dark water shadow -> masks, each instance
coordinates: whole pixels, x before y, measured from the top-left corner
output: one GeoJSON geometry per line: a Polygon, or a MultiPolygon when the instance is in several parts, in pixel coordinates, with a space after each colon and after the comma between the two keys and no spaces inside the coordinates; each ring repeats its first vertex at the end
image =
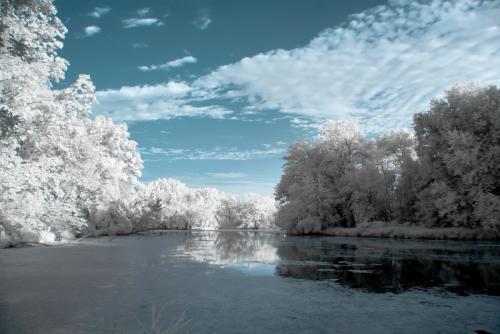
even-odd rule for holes
{"type": "Polygon", "coordinates": [[[190,256],[197,261],[209,263],[218,266],[235,268],[249,274],[274,274],[281,277],[309,280],[330,280],[345,286],[377,293],[393,292],[398,293],[413,289],[426,289],[435,288],[462,295],[476,293],[500,296],[500,244],[448,241],[423,241],[322,237],[286,237],[282,234],[245,231],[214,231],[193,234],[179,251],[190,256]]]}
{"type": "Polygon", "coordinates": [[[365,241],[357,239],[311,238],[306,243],[292,239],[277,244],[277,251],[280,261],[276,268],[276,275],[311,280],[333,280],[345,286],[363,289],[367,291],[380,293],[389,292],[397,293],[417,288],[424,289],[437,288],[462,295],[477,293],[500,296],[500,247],[484,247],[470,243],[442,242],[441,244],[430,241],[411,242],[401,241],[365,241]]]}

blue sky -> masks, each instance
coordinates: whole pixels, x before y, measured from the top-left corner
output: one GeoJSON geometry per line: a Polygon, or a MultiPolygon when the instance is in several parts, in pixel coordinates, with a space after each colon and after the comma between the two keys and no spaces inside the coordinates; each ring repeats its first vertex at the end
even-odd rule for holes
{"type": "Polygon", "coordinates": [[[128,123],[132,139],[137,141],[145,163],[143,181],[147,182],[162,177],[175,177],[191,186],[210,186],[238,194],[250,192],[271,196],[281,173],[282,159],[288,144],[300,138],[313,136],[319,123],[327,119],[356,118],[369,135],[411,125],[412,114],[424,110],[431,98],[438,97],[455,83],[498,84],[500,69],[500,2],[467,0],[410,2],[406,1],[299,1],[281,0],[259,1],[189,1],[84,1],[56,0],[59,16],[69,29],[61,55],[71,63],[64,84],[71,84],[79,73],[90,74],[97,88],[98,105],[94,106],[94,113],[112,117],[115,121],[128,123]]]}

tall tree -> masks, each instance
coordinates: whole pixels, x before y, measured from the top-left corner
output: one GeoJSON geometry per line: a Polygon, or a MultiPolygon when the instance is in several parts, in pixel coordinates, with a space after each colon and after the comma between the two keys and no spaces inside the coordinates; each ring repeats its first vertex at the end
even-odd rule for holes
{"type": "Polygon", "coordinates": [[[89,212],[100,206],[106,206],[123,196],[138,183],[142,165],[135,143],[129,140],[126,126],[116,125],[110,120],[98,117],[94,121],[89,117],[91,106],[95,101],[93,84],[89,76],[81,75],[74,84],[63,90],[52,89],[52,83],[63,78],[68,64],[66,60],[57,56],[57,51],[61,48],[66,29],[56,15],[56,10],[51,0],[7,0],[0,3],[0,122],[1,129],[0,146],[0,208],[3,228],[14,238],[35,240],[62,237],[86,230],[89,212]]]}
{"type": "Polygon", "coordinates": [[[498,228],[500,219],[500,89],[492,86],[484,88],[457,86],[448,91],[445,99],[433,101],[428,112],[416,114],[414,120],[418,143],[417,150],[422,166],[422,183],[419,195],[420,201],[420,216],[435,225],[448,226],[479,226],[498,228]]]}

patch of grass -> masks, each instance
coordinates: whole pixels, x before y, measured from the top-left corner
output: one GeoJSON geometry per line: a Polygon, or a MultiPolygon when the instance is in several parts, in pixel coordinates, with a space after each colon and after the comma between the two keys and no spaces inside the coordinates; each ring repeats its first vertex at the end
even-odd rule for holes
{"type": "Polygon", "coordinates": [[[352,228],[329,228],[320,234],[335,236],[356,237],[372,237],[389,238],[412,239],[447,240],[492,240],[499,239],[500,237],[497,233],[488,232],[482,229],[478,228],[473,229],[461,227],[431,228],[416,225],[408,223],[384,222],[371,222],[364,223],[352,228]]]}

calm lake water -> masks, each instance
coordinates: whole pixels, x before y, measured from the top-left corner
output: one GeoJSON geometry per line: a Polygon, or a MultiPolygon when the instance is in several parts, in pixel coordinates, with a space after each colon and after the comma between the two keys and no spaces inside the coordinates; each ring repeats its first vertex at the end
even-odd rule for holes
{"type": "Polygon", "coordinates": [[[93,239],[74,245],[0,250],[0,333],[144,333],[142,326],[151,327],[152,305],[161,316],[160,322],[166,326],[180,320],[183,326],[176,333],[474,333],[479,330],[500,334],[500,242],[411,241],[326,237],[288,237],[274,233],[229,231],[219,232],[167,232],[161,235],[93,239]]]}

